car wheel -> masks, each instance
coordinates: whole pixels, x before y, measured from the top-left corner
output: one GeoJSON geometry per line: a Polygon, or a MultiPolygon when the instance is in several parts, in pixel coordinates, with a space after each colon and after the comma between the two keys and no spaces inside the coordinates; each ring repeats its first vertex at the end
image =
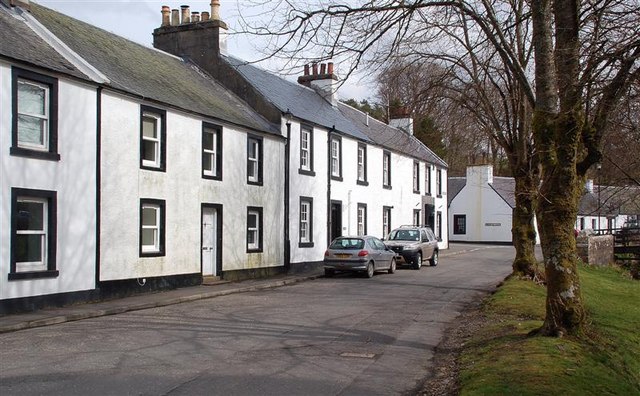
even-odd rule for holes
{"type": "Polygon", "coordinates": [[[391,261],[390,266],[388,270],[388,273],[391,274],[395,273],[396,269],[396,263],[395,258],[392,258],[391,261]]]}
{"type": "Polygon", "coordinates": [[[324,269],[325,278],[326,277],[333,277],[335,274],[335,270],[333,269],[324,269]]]}
{"type": "Polygon", "coordinates": [[[422,262],[422,255],[423,254],[419,253],[415,256],[413,268],[417,270],[418,270],[421,268],[422,262]]]}
{"type": "Polygon", "coordinates": [[[430,260],[429,259],[431,267],[432,266],[437,266],[438,264],[438,259],[439,253],[438,255],[438,250],[435,250],[430,260]]]}
{"type": "Polygon", "coordinates": [[[374,264],[373,262],[369,262],[367,266],[366,275],[367,278],[372,278],[374,274],[374,264]]]}

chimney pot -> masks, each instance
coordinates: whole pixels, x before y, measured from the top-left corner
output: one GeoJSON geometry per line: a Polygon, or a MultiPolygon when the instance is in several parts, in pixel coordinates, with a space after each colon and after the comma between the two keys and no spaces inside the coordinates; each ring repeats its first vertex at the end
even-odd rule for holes
{"type": "Polygon", "coordinates": [[[172,9],[171,14],[171,24],[172,26],[176,26],[180,24],[180,19],[179,10],[177,9],[172,9]]]}
{"type": "Polygon", "coordinates": [[[333,74],[334,69],[333,71],[334,66],[333,62],[328,62],[327,65],[327,73],[329,74],[333,74]]]}
{"type": "Polygon", "coordinates": [[[210,15],[209,12],[205,11],[201,13],[201,21],[208,21],[210,19],[210,15]]]}
{"type": "Polygon", "coordinates": [[[196,23],[200,21],[200,16],[199,12],[192,12],[191,14],[191,18],[192,22],[196,23]]]}
{"type": "Polygon", "coordinates": [[[210,19],[213,20],[221,20],[220,15],[220,1],[218,0],[212,0],[210,4],[211,8],[211,12],[210,19]]]}
{"type": "Polygon", "coordinates": [[[190,23],[190,13],[189,6],[187,5],[182,5],[181,7],[182,15],[181,24],[185,24],[190,23]]]}
{"type": "Polygon", "coordinates": [[[304,75],[307,76],[309,75],[309,70],[310,68],[308,64],[305,64],[304,67],[304,75]]]}
{"type": "Polygon", "coordinates": [[[169,6],[162,6],[161,12],[162,16],[162,21],[161,26],[168,26],[171,24],[170,19],[170,17],[171,11],[169,6]]]}
{"type": "Polygon", "coordinates": [[[317,63],[313,63],[312,66],[312,71],[313,75],[318,75],[318,67],[317,63]]]}

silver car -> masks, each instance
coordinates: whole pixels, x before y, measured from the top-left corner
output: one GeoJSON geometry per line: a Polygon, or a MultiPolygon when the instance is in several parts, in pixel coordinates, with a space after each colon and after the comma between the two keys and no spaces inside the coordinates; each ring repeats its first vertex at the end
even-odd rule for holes
{"type": "Polygon", "coordinates": [[[384,243],[378,238],[371,236],[349,236],[345,237],[339,237],[334,240],[325,252],[324,263],[324,268],[325,276],[330,277],[334,275],[336,271],[341,271],[362,272],[369,278],[373,277],[375,271],[384,270],[391,274],[395,272],[396,266],[395,253],[386,247],[384,243]]]}
{"type": "Polygon", "coordinates": [[[396,253],[396,259],[399,264],[410,264],[415,269],[420,269],[424,260],[428,259],[431,266],[436,266],[438,263],[438,242],[433,232],[429,227],[413,226],[402,226],[392,230],[386,239],[385,244],[396,253]]]}

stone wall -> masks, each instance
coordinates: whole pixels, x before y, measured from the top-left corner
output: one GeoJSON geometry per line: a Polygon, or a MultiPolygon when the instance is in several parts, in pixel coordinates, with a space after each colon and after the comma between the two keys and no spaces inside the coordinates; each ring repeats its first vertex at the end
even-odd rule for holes
{"type": "Polygon", "coordinates": [[[580,259],[584,262],[590,265],[597,265],[606,266],[614,261],[614,239],[612,235],[595,236],[593,235],[580,235],[577,240],[577,252],[580,259]]]}

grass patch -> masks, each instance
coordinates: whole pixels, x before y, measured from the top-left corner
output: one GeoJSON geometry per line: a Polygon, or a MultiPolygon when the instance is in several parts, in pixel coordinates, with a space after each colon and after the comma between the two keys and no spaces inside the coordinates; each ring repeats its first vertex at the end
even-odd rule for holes
{"type": "Polygon", "coordinates": [[[579,395],[640,395],[640,282],[632,280],[618,269],[581,266],[579,270],[584,301],[590,322],[584,336],[578,337],[552,338],[526,335],[532,330],[541,326],[544,318],[546,289],[527,280],[510,279],[483,305],[483,313],[487,319],[485,323],[465,345],[460,358],[460,382],[462,395],[531,395],[554,394],[579,395]]]}

